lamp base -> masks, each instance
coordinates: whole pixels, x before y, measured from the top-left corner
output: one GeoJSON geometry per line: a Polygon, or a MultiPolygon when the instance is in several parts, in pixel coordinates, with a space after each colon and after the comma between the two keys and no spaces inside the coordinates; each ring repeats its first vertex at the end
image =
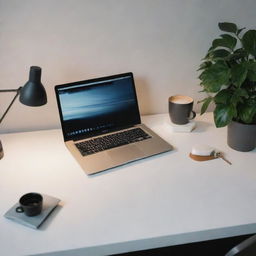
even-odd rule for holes
{"type": "Polygon", "coordinates": [[[4,153],[1,141],[0,139],[0,159],[2,159],[4,155],[4,153]]]}

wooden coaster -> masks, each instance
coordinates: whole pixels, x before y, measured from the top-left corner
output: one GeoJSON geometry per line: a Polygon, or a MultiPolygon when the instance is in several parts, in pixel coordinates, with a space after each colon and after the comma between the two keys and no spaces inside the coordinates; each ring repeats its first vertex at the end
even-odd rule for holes
{"type": "Polygon", "coordinates": [[[206,156],[194,155],[191,153],[189,154],[190,158],[194,159],[192,160],[201,161],[205,161],[212,160],[217,158],[219,158],[213,155],[206,156]]]}

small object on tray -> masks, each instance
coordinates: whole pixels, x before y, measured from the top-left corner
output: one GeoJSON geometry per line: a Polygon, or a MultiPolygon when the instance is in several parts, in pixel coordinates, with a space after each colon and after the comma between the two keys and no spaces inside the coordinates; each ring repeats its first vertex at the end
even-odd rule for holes
{"type": "Polygon", "coordinates": [[[220,158],[224,160],[227,163],[231,165],[233,164],[228,160],[225,158],[223,153],[215,150],[214,148],[207,145],[203,145],[201,144],[199,145],[195,145],[192,149],[190,154],[189,155],[193,160],[200,161],[206,161],[215,159],[220,158]]]}
{"type": "Polygon", "coordinates": [[[60,201],[60,199],[53,197],[48,195],[42,194],[43,198],[43,207],[42,211],[39,215],[35,216],[28,216],[23,213],[17,212],[16,209],[20,204],[18,202],[7,211],[4,216],[5,217],[23,225],[27,226],[34,229],[38,229],[40,226],[47,218],[57,206],[60,201]]]}

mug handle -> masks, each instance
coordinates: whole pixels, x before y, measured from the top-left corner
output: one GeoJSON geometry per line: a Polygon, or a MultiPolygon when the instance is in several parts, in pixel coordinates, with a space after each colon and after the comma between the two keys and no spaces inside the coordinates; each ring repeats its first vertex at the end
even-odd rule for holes
{"type": "Polygon", "coordinates": [[[192,110],[191,113],[193,114],[192,117],[189,117],[189,120],[191,120],[195,118],[196,116],[196,112],[192,110]]]}
{"type": "Polygon", "coordinates": [[[24,209],[20,206],[16,208],[16,212],[19,213],[25,212],[24,211],[24,209]]]}

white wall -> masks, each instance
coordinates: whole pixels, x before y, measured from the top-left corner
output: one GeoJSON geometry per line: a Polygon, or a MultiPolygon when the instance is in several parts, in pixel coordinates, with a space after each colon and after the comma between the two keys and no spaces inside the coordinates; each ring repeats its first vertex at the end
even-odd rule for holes
{"type": "MultiPolygon", "coordinates": [[[[42,67],[42,81],[46,88],[48,96],[48,105],[38,108],[32,108],[24,106],[17,101],[1,125],[0,132],[6,132],[60,127],[54,91],[54,85],[69,82],[130,71],[134,72],[141,113],[146,114],[167,112],[167,100],[170,95],[179,93],[192,96],[196,101],[203,98],[203,93],[197,93],[200,89],[196,71],[213,38],[220,34],[217,27],[218,22],[229,21],[248,28],[255,28],[256,0],[104,0],[0,0],[0,89],[16,88],[24,84],[28,77],[28,73],[30,65],[37,65],[42,67]]],[[[2,93],[0,97],[0,116],[11,99],[12,94],[2,93]]],[[[199,106],[195,103],[195,109],[199,111],[199,106]]]]}

